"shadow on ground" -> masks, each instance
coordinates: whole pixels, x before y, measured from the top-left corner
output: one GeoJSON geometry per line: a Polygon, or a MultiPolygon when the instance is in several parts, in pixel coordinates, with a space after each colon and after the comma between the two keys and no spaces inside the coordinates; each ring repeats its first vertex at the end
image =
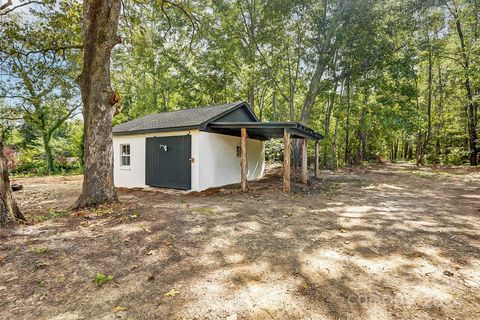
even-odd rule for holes
{"type": "Polygon", "coordinates": [[[306,186],[295,184],[293,194],[282,194],[280,177],[274,174],[261,181],[250,183],[250,192],[243,194],[233,187],[201,194],[168,194],[156,192],[120,190],[122,204],[110,210],[85,213],[1,231],[0,260],[0,313],[4,319],[197,319],[247,318],[256,319],[302,318],[321,319],[455,318],[476,319],[480,318],[480,176],[478,172],[461,174],[445,172],[426,174],[413,168],[397,166],[379,166],[331,175],[326,173],[306,186]],[[114,276],[113,280],[100,286],[91,282],[96,273],[114,276]]]}

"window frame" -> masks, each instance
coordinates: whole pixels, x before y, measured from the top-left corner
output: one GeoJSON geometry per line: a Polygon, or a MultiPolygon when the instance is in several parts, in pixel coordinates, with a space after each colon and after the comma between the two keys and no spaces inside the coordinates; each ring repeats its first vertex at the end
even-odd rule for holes
{"type": "Polygon", "coordinates": [[[120,144],[120,167],[125,169],[129,169],[131,165],[131,147],[129,143],[123,143],[125,144],[120,144]],[[128,147],[128,155],[126,152],[124,155],[124,147],[128,147]],[[128,166],[126,163],[125,165],[123,159],[128,159],[128,166]]]}

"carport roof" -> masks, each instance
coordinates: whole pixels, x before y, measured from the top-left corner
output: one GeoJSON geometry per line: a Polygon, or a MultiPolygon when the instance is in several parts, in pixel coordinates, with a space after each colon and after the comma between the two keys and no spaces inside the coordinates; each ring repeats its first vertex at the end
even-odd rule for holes
{"type": "Polygon", "coordinates": [[[208,126],[206,131],[230,135],[239,136],[241,135],[241,128],[247,129],[247,134],[252,138],[262,140],[266,140],[276,138],[284,138],[284,129],[288,129],[292,138],[304,138],[314,140],[316,141],[324,139],[323,135],[297,122],[211,122],[208,126]]]}

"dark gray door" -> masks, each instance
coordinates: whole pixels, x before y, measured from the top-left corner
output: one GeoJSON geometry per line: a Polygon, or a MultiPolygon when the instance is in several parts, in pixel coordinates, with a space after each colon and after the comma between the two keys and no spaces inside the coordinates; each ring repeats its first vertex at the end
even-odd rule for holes
{"type": "Polygon", "coordinates": [[[184,136],[156,137],[146,138],[146,168],[145,177],[146,185],[160,187],[183,189],[187,190],[191,189],[191,135],[184,136]]]}

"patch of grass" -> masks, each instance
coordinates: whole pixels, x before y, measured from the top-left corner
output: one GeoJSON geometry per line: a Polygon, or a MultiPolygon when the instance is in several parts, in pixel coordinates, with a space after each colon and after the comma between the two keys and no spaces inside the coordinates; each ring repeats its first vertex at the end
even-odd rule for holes
{"type": "Polygon", "coordinates": [[[215,213],[215,212],[212,208],[206,207],[199,207],[201,208],[196,208],[192,211],[195,213],[205,215],[214,215],[215,213]]]}
{"type": "Polygon", "coordinates": [[[46,247],[35,247],[33,250],[34,253],[39,254],[44,254],[49,252],[49,249],[46,247]]]}
{"type": "Polygon", "coordinates": [[[60,210],[50,210],[46,215],[42,216],[37,220],[42,221],[59,218],[71,216],[71,212],[70,211],[60,210]]]}
{"type": "Polygon", "coordinates": [[[437,174],[435,172],[419,171],[412,171],[413,174],[420,177],[427,178],[432,178],[436,176],[437,174]]]}
{"type": "Polygon", "coordinates": [[[97,273],[92,281],[98,285],[100,286],[107,282],[112,281],[114,277],[111,275],[109,275],[107,276],[101,273],[97,273]]]}
{"type": "Polygon", "coordinates": [[[99,215],[99,216],[104,215],[110,214],[114,212],[114,208],[108,205],[104,205],[106,206],[101,206],[94,208],[90,210],[90,214],[99,215]]]}

